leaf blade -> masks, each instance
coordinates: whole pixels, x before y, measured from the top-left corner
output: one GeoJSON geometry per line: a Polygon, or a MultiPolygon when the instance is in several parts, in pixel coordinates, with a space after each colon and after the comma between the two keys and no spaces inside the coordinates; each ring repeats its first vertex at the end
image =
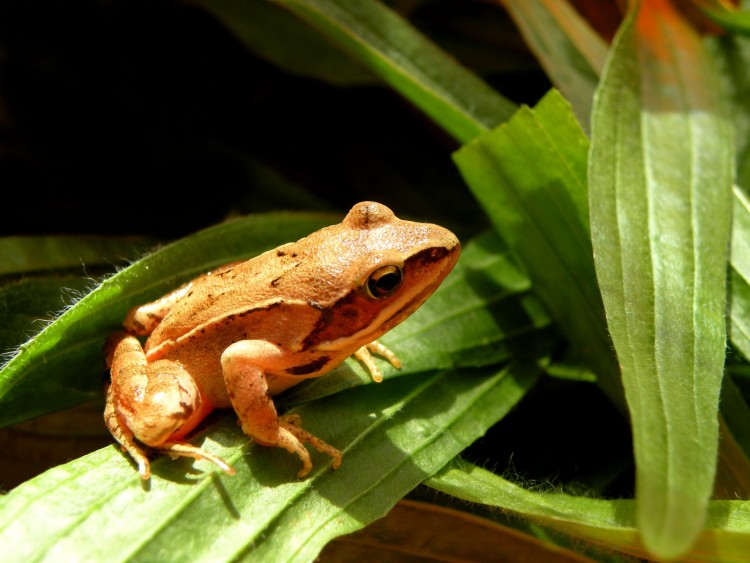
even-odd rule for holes
{"type": "Polygon", "coordinates": [[[514,109],[514,105],[496,92],[480,79],[446,54],[399,16],[381,3],[373,0],[350,2],[346,0],[275,0],[315,26],[327,37],[408,99],[461,142],[467,141],[507,118],[514,109]]]}
{"type": "Polygon", "coordinates": [[[521,108],[509,122],[483,135],[454,153],[454,160],[467,183],[484,207],[494,225],[532,280],[534,290],[573,347],[597,374],[600,387],[617,406],[625,410],[619,375],[606,329],[603,307],[597,286],[588,233],[588,205],[586,187],[587,139],[565,101],[556,91],[552,91],[533,109],[521,108]]]}
{"type": "MultiPolygon", "coordinates": [[[[472,502],[493,506],[522,516],[531,521],[565,533],[578,540],[583,539],[593,544],[641,558],[648,558],[637,532],[635,502],[630,499],[608,500],[575,496],[556,492],[539,492],[527,490],[482,468],[458,460],[427,480],[425,484],[447,494],[472,502]]],[[[744,559],[750,546],[750,512],[745,501],[710,501],[706,527],[684,560],[739,561],[744,559]]]]}
{"type": "Polygon", "coordinates": [[[597,270],[608,319],[608,324],[620,361],[633,426],[637,468],[638,523],[647,547],[660,557],[674,557],[687,551],[701,529],[715,474],[718,433],[717,414],[725,348],[724,319],[726,250],[728,246],[733,143],[723,102],[710,86],[719,82],[695,32],[677,14],[668,2],[644,2],[631,13],[622,27],[598,91],[592,123],[592,145],[589,171],[592,237],[597,270]]]}
{"type": "Polygon", "coordinates": [[[344,462],[338,471],[325,470],[330,461],[318,462],[310,478],[303,481],[293,479],[299,462],[287,452],[250,443],[229,417],[212,426],[201,446],[233,463],[238,472],[234,478],[214,473],[208,464],[197,462],[198,468],[207,472],[192,476],[186,460],[171,461],[163,457],[156,461],[150,490],[143,490],[131,464],[113,445],[46,473],[22,485],[0,499],[0,543],[6,556],[44,560],[60,558],[112,558],[114,552],[120,560],[163,558],[163,554],[193,560],[229,560],[245,556],[283,561],[312,560],[329,539],[359,528],[385,513],[394,503],[428,475],[435,472],[513,407],[537,380],[542,366],[529,360],[500,369],[432,373],[353,390],[299,408],[309,431],[344,449],[344,462]],[[122,514],[130,512],[142,515],[122,527],[122,514]],[[96,543],[82,540],[97,536],[96,543]],[[212,542],[199,541],[208,534],[212,542]]]}
{"type": "Polygon", "coordinates": [[[594,91],[606,59],[608,47],[604,41],[568,3],[545,0],[504,0],[503,4],[508,10],[525,39],[528,46],[535,54],[543,68],[554,84],[566,97],[573,107],[579,121],[588,129],[590,115],[594,91]]]}

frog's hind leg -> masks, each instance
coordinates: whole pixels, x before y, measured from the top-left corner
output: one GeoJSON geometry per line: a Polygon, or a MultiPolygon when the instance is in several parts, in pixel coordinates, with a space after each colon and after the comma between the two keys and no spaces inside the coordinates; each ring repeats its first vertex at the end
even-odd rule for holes
{"type": "Polygon", "coordinates": [[[211,461],[228,473],[233,473],[233,469],[219,458],[179,439],[189,432],[207,415],[211,408],[203,399],[200,391],[190,374],[179,364],[165,360],[148,363],[140,342],[133,336],[126,333],[118,333],[110,339],[107,359],[111,375],[111,382],[108,387],[105,411],[105,423],[114,437],[138,464],[139,473],[144,480],[150,478],[150,463],[140,443],[173,456],[182,456],[211,461]]]}
{"type": "Polygon", "coordinates": [[[106,426],[112,435],[122,447],[133,459],[137,464],[139,473],[144,480],[150,479],[150,463],[144,451],[136,442],[133,434],[130,430],[118,416],[116,411],[112,388],[111,384],[107,384],[106,391],[106,402],[104,416],[106,426]]]}

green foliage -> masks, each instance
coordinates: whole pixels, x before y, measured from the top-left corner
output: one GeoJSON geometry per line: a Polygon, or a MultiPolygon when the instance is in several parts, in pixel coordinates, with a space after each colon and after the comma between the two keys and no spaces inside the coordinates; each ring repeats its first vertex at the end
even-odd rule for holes
{"type": "Polygon", "coordinates": [[[602,295],[605,303],[610,333],[617,349],[632,419],[637,473],[638,522],[646,545],[661,557],[670,558],[685,554],[701,529],[714,482],[718,441],[718,405],[724,366],[727,251],[729,244],[734,146],[727,104],[715,87],[719,76],[697,33],[673,11],[644,4],[623,23],[599,87],[593,113],[591,164],[589,179],[592,237],[602,295]],[[668,51],[652,40],[655,33],[668,35],[676,46],[668,51]]]}
{"type": "MultiPolygon", "coordinates": [[[[329,541],[368,525],[421,484],[449,496],[487,507],[489,516],[585,553],[590,545],[606,550],[607,557],[740,559],[748,551],[750,480],[750,384],[750,206],[748,198],[747,16],[720,3],[694,0],[698,10],[685,15],[668,1],[641,0],[610,22],[614,40],[565,3],[543,0],[477,8],[508,17],[554,87],[538,100],[516,108],[487,80],[448,53],[447,24],[437,25],[431,3],[334,0],[204,1],[190,3],[212,17],[243,47],[289,75],[342,88],[361,86],[397,93],[452,150],[431,157],[449,163],[462,183],[450,197],[463,210],[476,199],[477,221],[493,228],[481,234],[469,225],[447,225],[468,235],[456,270],[416,314],[381,339],[404,361],[401,370],[382,364],[385,381],[375,386],[352,359],[327,376],[296,387],[277,399],[281,410],[301,413],[309,430],[344,451],[343,465],[334,472],[317,453],[311,478],[297,481],[298,460],[285,452],[259,447],[241,433],[231,413],[213,416],[192,440],[235,465],[237,476],[224,476],[206,463],[157,458],[151,483],[144,486],[127,458],[113,445],[44,472],[0,497],[0,547],[12,560],[115,559],[311,561],[329,541]],[[535,464],[524,465],[523,451],[548,447],[542,435],[567,426],[574,413],[587,415],[586,427],[601,431],[597,439],[566,438],[560,459],[539,451],[535,464]],[[559,421],[533,409],[541,398],[556,400],[578,393],[596,403],[563,403],[559,421]],[[599,454],[604,444],[617,444],[613,418],[631,430],[613,461],[599,454]],[[724,37],[703,37],[703,12],[725,31],[724,37]],[[585,469],[563,478],[568,463],[585,469]],[[519,431],[516,420],[542,422],[519,431]]],[[[102,344],[130,306],[144,302],[217,265],[257,254],[341,219],[341,213],[250,213],[186,236],[96,280],[74,275],[77,262],[100,268],[141,253],[146,242],[129,239],[14,237],[1,240],[0,344],[11,351],[0,373],[0,424],[9,425],[102,396],[102,344]]],[[[271,173],[258,177],[261,197],[289,199],[288,209],[336,207],[271,173]]],[[[462,54],[481,51],[478,22],[466,19],[462,54]]],[[[449,207],[442,217],[418,216],[439,223],[456,220],[449,207]]],[[[324,164],[335,169],[341,163],[332,152],[324,164]]],[[[431,193],[424,193],[425,209],[436,209],[431,193]]]]}

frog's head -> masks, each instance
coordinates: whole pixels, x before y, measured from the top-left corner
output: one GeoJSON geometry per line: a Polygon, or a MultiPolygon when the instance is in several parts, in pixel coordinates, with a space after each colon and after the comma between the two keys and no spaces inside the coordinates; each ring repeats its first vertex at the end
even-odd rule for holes
{"type": "Polygon", "coordinates": [[[437,288],[455,265],[460,253],[460,243],[453,233],[438,225],[399,220],[387,206],[373,202],[360,202],[351,209],[341,224],[319,231],[321,238],[322,258],[317,275],[321,277],[318,285],[336,289],[319,302],[324,311],[317,326],[305,340],[308,345],[341,349],[345,346],[353,351],[377,338],[401,322],[422,305],[437,288]]]}

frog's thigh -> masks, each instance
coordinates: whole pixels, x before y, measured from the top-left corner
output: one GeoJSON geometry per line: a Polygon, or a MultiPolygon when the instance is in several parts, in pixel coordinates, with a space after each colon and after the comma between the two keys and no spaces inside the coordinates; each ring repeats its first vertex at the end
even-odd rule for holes
{"type": "Polygon", "coordinates": [[[186,435],[205,415],[201,393],[191,375],[177,363],[163,360],[149,364],[139,341],[131,335],[121,334],[115,337],[114,348],[110,355],[111,386],[108,401],[111,410],[119,415],[120,423],[141,442],[149,446],[158,447],[171,438],[186,435]]]}
{"type": "Polygon", "coordinates": [[[299,427],[299,417],[278,417],[274,403],[268,392],[267,381],[263,370],[279,365],[283,359],[283,351],[271,343],[260,340],[246,340],[237,342],[228,347],[222,355],[221,360],[225,382],[231,402],[240,419],[243,431],[264,445],[270,445],[281,447],[298,456],[303,464],[303,468],[298,474],[299,478],[305,476],[312,467],[311,457],[302,442],[309,443],[319,450],[333,457],[334,469],[340,464],[341,456],[339,451],[299,427]]]}

